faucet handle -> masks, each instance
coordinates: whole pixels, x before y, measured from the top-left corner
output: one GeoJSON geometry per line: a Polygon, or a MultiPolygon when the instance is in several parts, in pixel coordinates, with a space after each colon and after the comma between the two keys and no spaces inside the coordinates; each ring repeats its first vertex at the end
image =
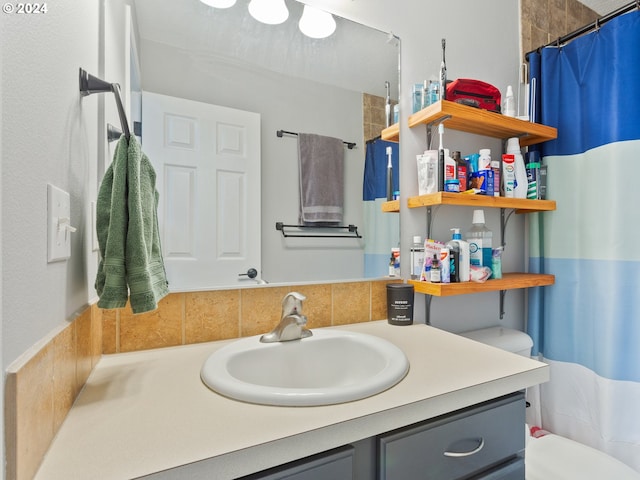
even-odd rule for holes
{"type": "Polygon", "coordinates": [[[292,314],[302,315],[302,303],[306,298],[305,296],[297,292],[290,292],[283,298],[282,303],[282,313],[281,318],[284,318],[292,314]]]}

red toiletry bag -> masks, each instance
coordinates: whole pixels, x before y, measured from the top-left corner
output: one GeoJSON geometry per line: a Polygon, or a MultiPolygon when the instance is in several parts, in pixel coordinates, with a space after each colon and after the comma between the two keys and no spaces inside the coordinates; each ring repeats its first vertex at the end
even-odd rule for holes
{"type": "Polygon", "coordinates": [[[473,79],[457,79],[446,85],[446,100],[467,105],[486,110],[501,113],[501,92],[494,86],[482,81],[473,79]]]}

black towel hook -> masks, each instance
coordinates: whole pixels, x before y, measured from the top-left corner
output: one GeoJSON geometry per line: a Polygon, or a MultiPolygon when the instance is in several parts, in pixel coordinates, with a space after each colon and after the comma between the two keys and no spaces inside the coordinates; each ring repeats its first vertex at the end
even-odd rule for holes
{"type": "Polygon", "coordinates": [[[87,73],[84,69],[80,68],[79,71],[79,88],[82,96],[87,96],[96,93],[112,92],[114,95],[122,129],[122,131],[128,141],[130,137],[130,132],[126,116],[120,94],[120,86],[116,83],[109,83],[94,76],[87,73]]]}

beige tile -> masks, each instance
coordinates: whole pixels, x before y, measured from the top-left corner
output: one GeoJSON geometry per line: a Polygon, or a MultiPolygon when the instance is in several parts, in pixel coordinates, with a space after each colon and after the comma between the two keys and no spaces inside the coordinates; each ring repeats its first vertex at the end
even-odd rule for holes
{"type": "Polygon", "coordinates": [[[173,346],[182,344],[182,318],[184,294],[170,294],[159,302],[157,309],[151,312],[133,315],[129,305],[120,310],[120,352],[126,352],[173,346]]]}
{"type": "Polygon", "coordinates": [[[332,311],[333,313],[333,325],[341,325],[369,321],[370,319],[370,282],[349,282],[347,283],[337,283],[332,285],[333,299],[332,311]]]}
{"type": "Polygon", "coordinates": [[[566,21],[567,16],[566,13],[566,0],[561,5],[557,5],[553,1],[550,10],[549,33],[552,38],[558,38],[568,33],[566,21]]]}
{"type": "MultiPolygon", "coordinates": [[[[77,378],[76,322],[72,322],[52,340],[53,358],[53,431],[55,433],[63,421],[71,407],[80,389],[77,378]]],[[[40,379],[41,382],[46,382],[46,379],[40,379]]]]}
{"type": "Polygon", "coordinates": [[[91,346],[92,368],[97,364],[102,354],[103,346],[103,327],[102,322],[103,316],[102,309],[98,308],[96,304],[91,305],[91,346]]]}
{"type": "Polygon", "coordinates": [[[530,13],[531,17],[531,22],[533,26],[538,28],[541,30],[548,32],[549,28],[549,0],[534,0],[530,13]]]}
{"type": "Polygon", "coordinates": [[[545,31],[543,31],[533,25],[531,28],[531,41],[533,46],[532,49],[545,45],[549,43],[549,34],[545,31]]]}
{"type": "Polygon", "coordinates": [[[91,372],[93,366],[92,359],[92,312],[91,308],[86,308],[74,322],[76,326],[76,356],[77,360],[76,375],[78,390],[83,386],[91,372]]]}
{"type": "Polygon", "coordinates": [[[272,330],[276,326],[280,320],[281,310],[281,302],[285,294],[292,290],[288,287],[260,287],[262,288],[245,289],[241,290],[241,328],[240,335],[244,337],[262,334],[272,330]]]}
{"type": "Polygon", "coordinates": [[[389,283],[402,283],[401,280],[386,280],[382,281],[371,281],[371,320],[380,320],[388,318],[387,311],[387,300],[386,285],[389,283]]]}
{"type": "Polygon", "coordinates": [[[103,354],[108,354],[119,353],[119,327],[118,323],[119,315],[119,310],[104,310],[100,309],[102,318],[102,347],[101,349],[103,354]]]}
{"type": "Polygon", "coordinates": [[[6,471],[8,479],[27,480],[33,478],[54,435],[54,408],[52,383],[54,360],[54,348],[51,341],[20,369],[7,375],[5,389],[5,404],[6,471]]]}
{"type": "Polygon", "coordinates": [[[330,284],[320,284],[316,285],[304,285],[292,286],[290,291],[296,291],[304,295],[306,299],[303,303],[303,313],[307,318],[307,328],[311,329],[331,326],[331,313],[332,289],[330,284]]]}
{"type": "Polygon", "coordinates": [[[217,291],[185,293],[185,343],[189,344],[240,337],[240,290],[221,290],[217,291]]]}

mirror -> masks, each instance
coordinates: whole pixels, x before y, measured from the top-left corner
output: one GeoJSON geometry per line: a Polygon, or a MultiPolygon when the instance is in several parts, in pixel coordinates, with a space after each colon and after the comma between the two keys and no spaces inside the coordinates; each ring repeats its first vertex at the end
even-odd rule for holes
{"type": "MultiPolygon", "coordinates": [[[[237,276],[251,268],[259,269],[258,278],[273,283],[362,279],[364,272],[365,238],[285,238],[275,227],[277,222],[297,225],[299,211],[298,144],[295,135],[276,136],[278,130],[325,135],[356,143],[356,148],[344,150],[344,171],[345,197],[343,223],[356,225],[361,235],[366,229],[362,195],[366,141],[378,135],[384,126],[385,81],[390,83],[391,98],[397,103],[399,87],[399,41],[393,35],[335,16],[336,30],[329,38],[312,39],[301,33],[297,25],[305,5],[293,0],[285,0],[290,16],[281,25],[267,25],[254,20],[248,13],[248,0],[239,0],[228,9],[213,8],[197,0],[134,0],[139,65],[142,91],[259,114],[260,191],[258,204],[247,207],[259,213],[261,266],[247,264],[235,269],[226,285],[254,284],[256,280],[237,276]]],[[[205,281],[193,283],[194,276],[180,278],[168,272],[171,289],[202,289],[218,286],[205,281]]],[[[143,114],[142,125],[143,149],[147,150],[145,136],[148,124],[143,114]]],[[[385,214],[397,223],[398,215],[385,214]]],[[[159,174],[158,188],[163,196],[159,174]]]]}

